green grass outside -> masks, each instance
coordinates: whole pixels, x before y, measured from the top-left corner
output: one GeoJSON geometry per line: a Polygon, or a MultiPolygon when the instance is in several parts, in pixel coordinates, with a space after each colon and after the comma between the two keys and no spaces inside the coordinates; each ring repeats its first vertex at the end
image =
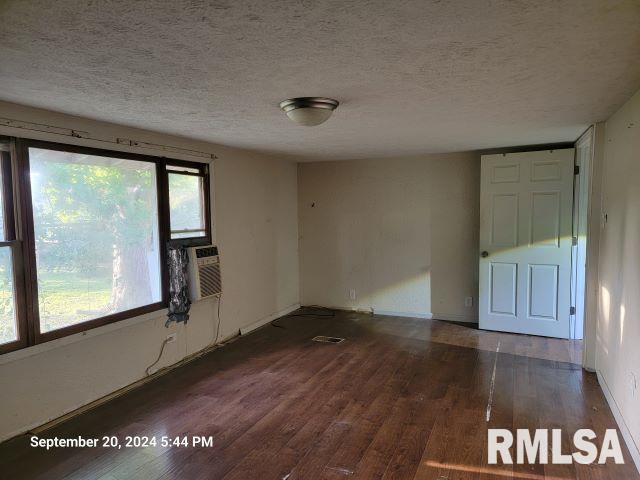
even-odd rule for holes
{"type": "MultiPolygon", "coordinates": [[[[98,277],[90,278],[71,272],[42,272],[39,278],[39,303],[42,331],[48,331],[103,316],[111,296],[112,279],[109,272],[98,277]]],[[[14,337],[13,309],[10,299],[10,292],[0,292],[0,344],[14,337]]]]}

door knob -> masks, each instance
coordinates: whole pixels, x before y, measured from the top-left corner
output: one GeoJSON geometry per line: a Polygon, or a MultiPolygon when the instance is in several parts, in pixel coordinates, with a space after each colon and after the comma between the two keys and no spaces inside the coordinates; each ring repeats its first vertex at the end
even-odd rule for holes
{"type": "Polygon", "coordinates": [[[486,251],[482,251],[481,254],[482,257],[485,258],[489,256],[489,253],[486,251]]]}

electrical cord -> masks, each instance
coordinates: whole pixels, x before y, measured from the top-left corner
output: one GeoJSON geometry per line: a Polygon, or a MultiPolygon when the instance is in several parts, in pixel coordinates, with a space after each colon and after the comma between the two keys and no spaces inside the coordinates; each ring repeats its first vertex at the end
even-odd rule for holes
{"type": "MultiPolygon", "coordinates": [[[[150,371],[154,366],[158,364],[162,357],[165,348],[167,344],[170,340],[170,338],[166,338],[162,343],[160,352],[156,360],[149,366],[145,369],[146,377],[151,375],[150,371]]],[[[218,297],[217,308],[217,315],[218,323],[217,323],[215,339],[212,344],[213,346],[217,345],[219,339],[221,320],[220,311],[220,307],[222,298],[222,294],[218,297]]],[[[185,322],[185,330],[187,324],[185,322]]],[[[185,356],[186,358],[186,351],[185,356]]]]}
{"type": "Polygon", "coordinates": [[[317,305],[308,305],[301,308],[309,310],[309,309],[320,310],[324,312],[329,312],[327,313],[315,313],[311,312],[301,313],[291,313],[284,316],[285,317],[302,317],[306,316],[323,317],[335,317],[336,313],[335,310],[324,307],[317,305]]]}
{"type": "MultiPolygon", "coordinates": [[[[324,307],[312,305],[303,307],[303,309],[316,309],[327,310],[331,313],[322,314],[324,313],[291,313],[279,318],[296,317],[304,317],[308,316],[319,317],[335,317],[336,314],[334,310],[328,309],[324,307]]],[[[166,346],[171,339],[167,337],[162,343],[160,353],[155,361],[145,369],[146,376],[151,376],[150,370],[160,362],[166,346]]],[[[217,345],[219,338],[221,322],[220,309],[222,297],[222,293],[218,298],[217,311],[218,323],[217,323],[215,339],[212,345],[213,346],[217,345]]],[[[269,323],[272,326],[277,328],[286,329],[284,326],[275,323],[278,318],[269,323]]]]}
{"type": "Polygon", "coordinates": [[[216,330],[216,334],[215,339],[212,345],[216,345],[218,343],[220,330],[221,320],[220,312],[220,308],[222,297],[222,293],[221,293],[218,298],[217,305],[217,317],[218,321],[216,330]]]}
{"type": "Polygon", "coordinates": [[[160,352],[156,360],[149,366],[145,369],[146,376],[150,376],[151,375],[150,371],[154,366],[158,364],[161,358],[164,351],[165,347],[170,340],[170,338],[167,338],[163,341],[160,352]]]}

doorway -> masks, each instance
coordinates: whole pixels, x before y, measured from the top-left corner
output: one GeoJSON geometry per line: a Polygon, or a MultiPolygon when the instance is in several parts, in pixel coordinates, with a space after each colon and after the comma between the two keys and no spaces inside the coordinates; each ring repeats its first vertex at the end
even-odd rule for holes
{"type": "Polygon", "coordinates": [[[481,179],[481,191],[479,307],[480,328],[485,329],[569,339],[583,339],[584,329],[587,223],[590,161],[592,150],[591,141],[585,138],[578,142],[574,148],[488,155],[482,156],[481,179]]]}

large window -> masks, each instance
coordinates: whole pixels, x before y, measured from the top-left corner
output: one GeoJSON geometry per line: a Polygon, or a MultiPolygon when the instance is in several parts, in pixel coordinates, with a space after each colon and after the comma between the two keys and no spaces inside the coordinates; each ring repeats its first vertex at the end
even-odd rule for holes
{"type": "Polygon", "coordinates": [[[159,222],[156,172],[154,163],[36,148],[29,148],[29,154],[32,204],[37,273],[39,319],[41,333],[151,304],[161,301],[159,222]]]}
{"type": "Polygon", "coordinates": [[[4,144],[0,166],[0,322],[0,353],[53,339],[164,307],[166,303],[168,282],[165,256],[168,243],[203,244],[210,242],[208,171],[206,165],[117,152],[14,139],[13,158],[4,144]],[[16,231],[14,205],[19,211],[20,222],[16,231]],[[17,183],[12,181],[12,170],[16,172],[17,183]]]}

